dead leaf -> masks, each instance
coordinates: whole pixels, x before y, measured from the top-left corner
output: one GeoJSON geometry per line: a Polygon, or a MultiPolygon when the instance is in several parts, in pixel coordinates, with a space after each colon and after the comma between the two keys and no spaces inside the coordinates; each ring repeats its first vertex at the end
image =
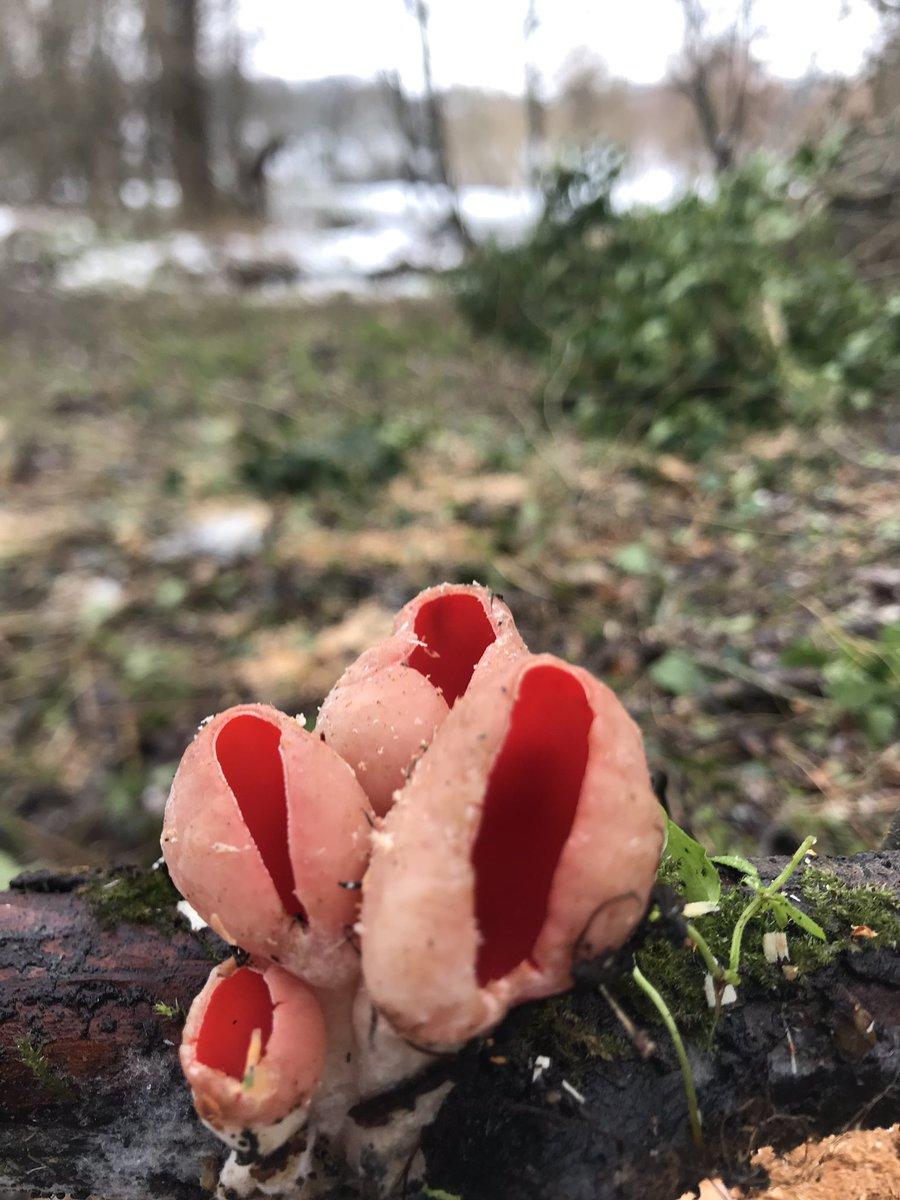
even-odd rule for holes
{"type": "Polygon", "coordinates": [[[663,454],[656,460],[656,467],[659,474],[668,481],[686,488],[692,488],[696,481],[697,473],[697,468],[675,455],[669,454],[663,454]]]}
{"type": "Polygon", "coordinates": [[[393,614],[373,601],[365,601],[350,612],[344,620],[326,628],[312,638],[303,624],[292,623],[273,630],[262,630],[252,641],[250,651],[238,662],[237,673],[242,683],[260,699],[280,705],[300,697],[323,697],[342,672],[363,650],[387,636],[392,629],[393,614]]]}

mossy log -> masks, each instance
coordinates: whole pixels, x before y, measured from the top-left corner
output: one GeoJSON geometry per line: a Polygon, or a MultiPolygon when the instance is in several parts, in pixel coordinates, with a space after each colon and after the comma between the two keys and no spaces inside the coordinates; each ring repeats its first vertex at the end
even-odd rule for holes
{"type": "MultiPolygon", "coordinates": [[[[900,851],[822,862],[819,870],[800,875],[790,891],[830,932],[826,947],[797,956],[801,972],[792,980],[758,953],[762,928],[748,933],[748,957],[738,998],[715,1023],[703,1000],[703,968],[689,947],[645,944],[638,959],[670,1001],[686,1035],[703,1115],[705,1148],[692,1144],[680,1074],[665,1031],[654,1026],[624,973],[607,972],[604,989],[640,1028],[628,1033],[596,985],[516,1011],[491,1038],[436,1066],[457,1082],[423,1141],[430,1188],[471,1200],[668,1200],[711,1172],[747,1182],[751,1151],[768,1143],[781,1149],[852,1124],[884,1124],[900,1119],[900,948],[897,943],[900,851]]],[[[209,1193],[221,1158],[218,1146],[193,1116],[175,1056],[183,1013],[226,947],[211,932],[192,933],[175,909],[176,896],[164,872],[22,876],[0,902],[0,1196],[96,1196],[104,1200],[193,1200],[209,1193]]],[[[373,1124],[415,1098],[416,1082],[358,1105],[356,1120],[373,1124]]],[[[785,860],[759,860],[762,878],[774,878],[785,860]]]]}

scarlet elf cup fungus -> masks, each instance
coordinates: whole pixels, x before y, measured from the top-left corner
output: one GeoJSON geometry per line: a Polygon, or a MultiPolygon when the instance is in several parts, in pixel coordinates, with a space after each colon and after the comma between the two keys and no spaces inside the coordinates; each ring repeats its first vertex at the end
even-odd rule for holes
{"type": "Polygon", "coordinates": [[[246,705],[226,710],[202,726],[178,767],[167,804],[162,839],[163,852],[175,885],[204,920],[228,942],[283,966],[318,987],[338,987],[358,974],[358,950],[351,944],[359,894],[343,885],[361,880],[369,851],[369,805],[350,768],[329,747],[294,720],[266,705],[246,705]]]}
{"type": "Polygon", "coordinates": [[[433,1051],[454,1048],[497,1025],[511,1006],[570,988],[573,964],[622,945],[645,914],[664,834],[637,728],[612,693],[589,674],[549,655],[529,656],[505,606],[483,588],[443,586],[422,593],[399,613],[394,636],[362,656],[340,679],[322,707],[317,736],[309,735],[298,722],[262,704],[234,707],[204,723],[179,766],[167,804],[162,843],[173,880],[193,907],[223,938],[254,956],[245,967],[230,961],[216,968],[189,1013],[180,1057],[201,1118],[235,1149],[220,1178],[224,1195],[284,1192],[310,1198],[327,1192],[323,1161],[362,1181],[367,1194],[388,1194],[398,1181],[422,1175],[416,1152],[421,1127],[431,1121],[452,1083],[442,1074],[374,1126],[359,1114],[365,1100],[382,1102],[396,1083],[422,1072],[433,1051]]]}
{"type": "Polygon", "coordinates": [[[322,1079],[326,1055],[325,1017],[313,992],[305,983],[275,965],[238,966],[232,958],[214,969],[208,981],[192,1005],[184,1029],[180,1058],[199,1116],[219,1136],[237,1149],[249,1149],[247,1133],[252,1129],[257,1151],[269,1153],[294,1134],[305,1120],[311,1098],[322,1079]]]}
{"type": "Polygon", "coordinates": [[[527,651],[506,605],[484,587],[444,584],[421,592],[398,613],[393,636],[363,653],[342,675],[322,705],[317,728],[327,742],[351,765],[378,815],[386,813],[411,767],[474,678],[527,651]]]}
{"type": "Polygon", "coordinates": [[[437,1048],[457,1045],[495,1025],[512,1005],[569,989],[574,959],[594,957],[625,942],[644,914],[657,869],[664,835],[659,807],[653,795],[639,731],[611,691],[588,673],[548,655],[522,657],[477,678],[451,712],[374,840],[361,915],[364,980],[373,1003],[399,1032],[418,1045],[437,1048]]]}

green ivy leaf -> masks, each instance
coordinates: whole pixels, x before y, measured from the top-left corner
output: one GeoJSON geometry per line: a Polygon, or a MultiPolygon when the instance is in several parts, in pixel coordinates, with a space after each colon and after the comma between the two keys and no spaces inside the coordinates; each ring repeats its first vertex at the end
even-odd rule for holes
{"type": "Polygon", "coordinates": [[[687,902],[708,901],[717,904],[721,890],[721,881],[713,863],[704,847],[688,835],[667,816],[666,821],[666,843],[663,857],[671,865],[676,886],[687,902]]]}
{"type": "Polygon", "coordinates": [[[837,659],[827,664],[823,671],[829,695],[839,707],[849,712],[863,712],[874,698],[875,683],[870,674],[857,665],[844,659],[837,659]]]}
{"type": "Polygon", "coordinates": [[[672,650],[665,654],[650,667],[649,674],[658,686],[675,695],[689,695],[701,693],[707,686],[707,677],[691,656],[682,651],[672,650]]]}
{"type": "Polygon", "coordinates": [[[4,851],[0,850],[0,890],[5,890],[8,886],[10,880],[18,874],[22,868],[13,858],[4,851]]]}
{"type": "Polygon", "coordinates": [[[867,735],[875,745],[884,745],[892,740],[897,721],[897,717],[890,707],[883,705],[876,705],[864,711],[863,721],[867,735]]]}
{"type": "Polygon", "coordinates": [[[638,575],[644,575],[652,573],[657,567],[656,560],[647,546],[640,542],[634,542],[619,549],[613,556],[612,560],[615,566],[627,574],[638,575]]]}
{"type": "Polygon", "coordinates": [[[711,861],[716,864],[735,870],[754,881],[759,881],[759,873],[755,865],[743,856],[727,854],[723,855],[712,856],[711,861]]]}
{"type": "Polygon", "coordinates": [[[810,640],[802,640],[795,643],[785,649],[781,656],[781,661],[785,666],[823,668],[829,660],[829,656],[826,650],[815,645],[810,640]]]}
{"type": "Polygon", "coordinates": [[[789,909],[792,907],[784,897],[776,894],[772,896],[768,899],[768,906],[773,915],[778,928],[782,930],[787,927],[790,917],[789,909]]]}

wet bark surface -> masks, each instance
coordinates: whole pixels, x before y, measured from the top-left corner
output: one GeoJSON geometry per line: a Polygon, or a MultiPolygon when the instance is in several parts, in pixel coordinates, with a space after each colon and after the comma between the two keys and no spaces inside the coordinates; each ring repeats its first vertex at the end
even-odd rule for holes
{"type": "Polygon", "coordinates": [[[218,1144],[195,1119],[176,1058],[183,1014],[226,948],[210,934],[123,923],[112,929],[101,928],[79,890],[90,876],[26,876],[17,890],[0,895],[0,1176],[29,1196],[55,1190],[77,1196],[119,1197],[131,1178],[134,1196],[186,1199],[205,1195],[200,1185],[207,1157],[219,1158],[218,1144]]]}
{"type": "MultiPolygon", "coordinates": [[[[713,1041],[706,1030],[687,1037],[704,1120],[705,1150],[692,1146],[677,1062],[663,1030],[649,1030],[656,1050],[644,1060],[624,1037],[621,1025],[595,987],[516,1011],[491,1038],[438,1065],[457,1082],[423,1141],[430,1185],[469,1200],[669,1200],[710,1172],[748,1183],[750,1154],[765,1143],[782,1149],[851,1124],[879,1125],[900,1119],[900,955],[894,947],[843,953],[828,966],[791,983],[741,988],[740,1002],[726,1010],[713,1041]]],[[[97,922],[94,906],[82,892],[87,876],[25,877],[0,899],[0,1176],[0,1194],[132,1197],[190,1200],[208,1193],[221,1157],[218,1145],[193,1116],[176,1058],[183,1014],[226,947],[207,931],[195,935],[168,913],[170,927],[123,923],[111,928],[97,922]]],[[[885,852],[822,864],[852,886],[871,884],[898,890],[900,853],[885,852]]],[[[391,1095],[366,1100],[368,1120],[409,1104],[417,1089],[408,1082],[391,1095]]],[[[758,861],[763,878],[774,878],[785,859],[758,861]]]]}

